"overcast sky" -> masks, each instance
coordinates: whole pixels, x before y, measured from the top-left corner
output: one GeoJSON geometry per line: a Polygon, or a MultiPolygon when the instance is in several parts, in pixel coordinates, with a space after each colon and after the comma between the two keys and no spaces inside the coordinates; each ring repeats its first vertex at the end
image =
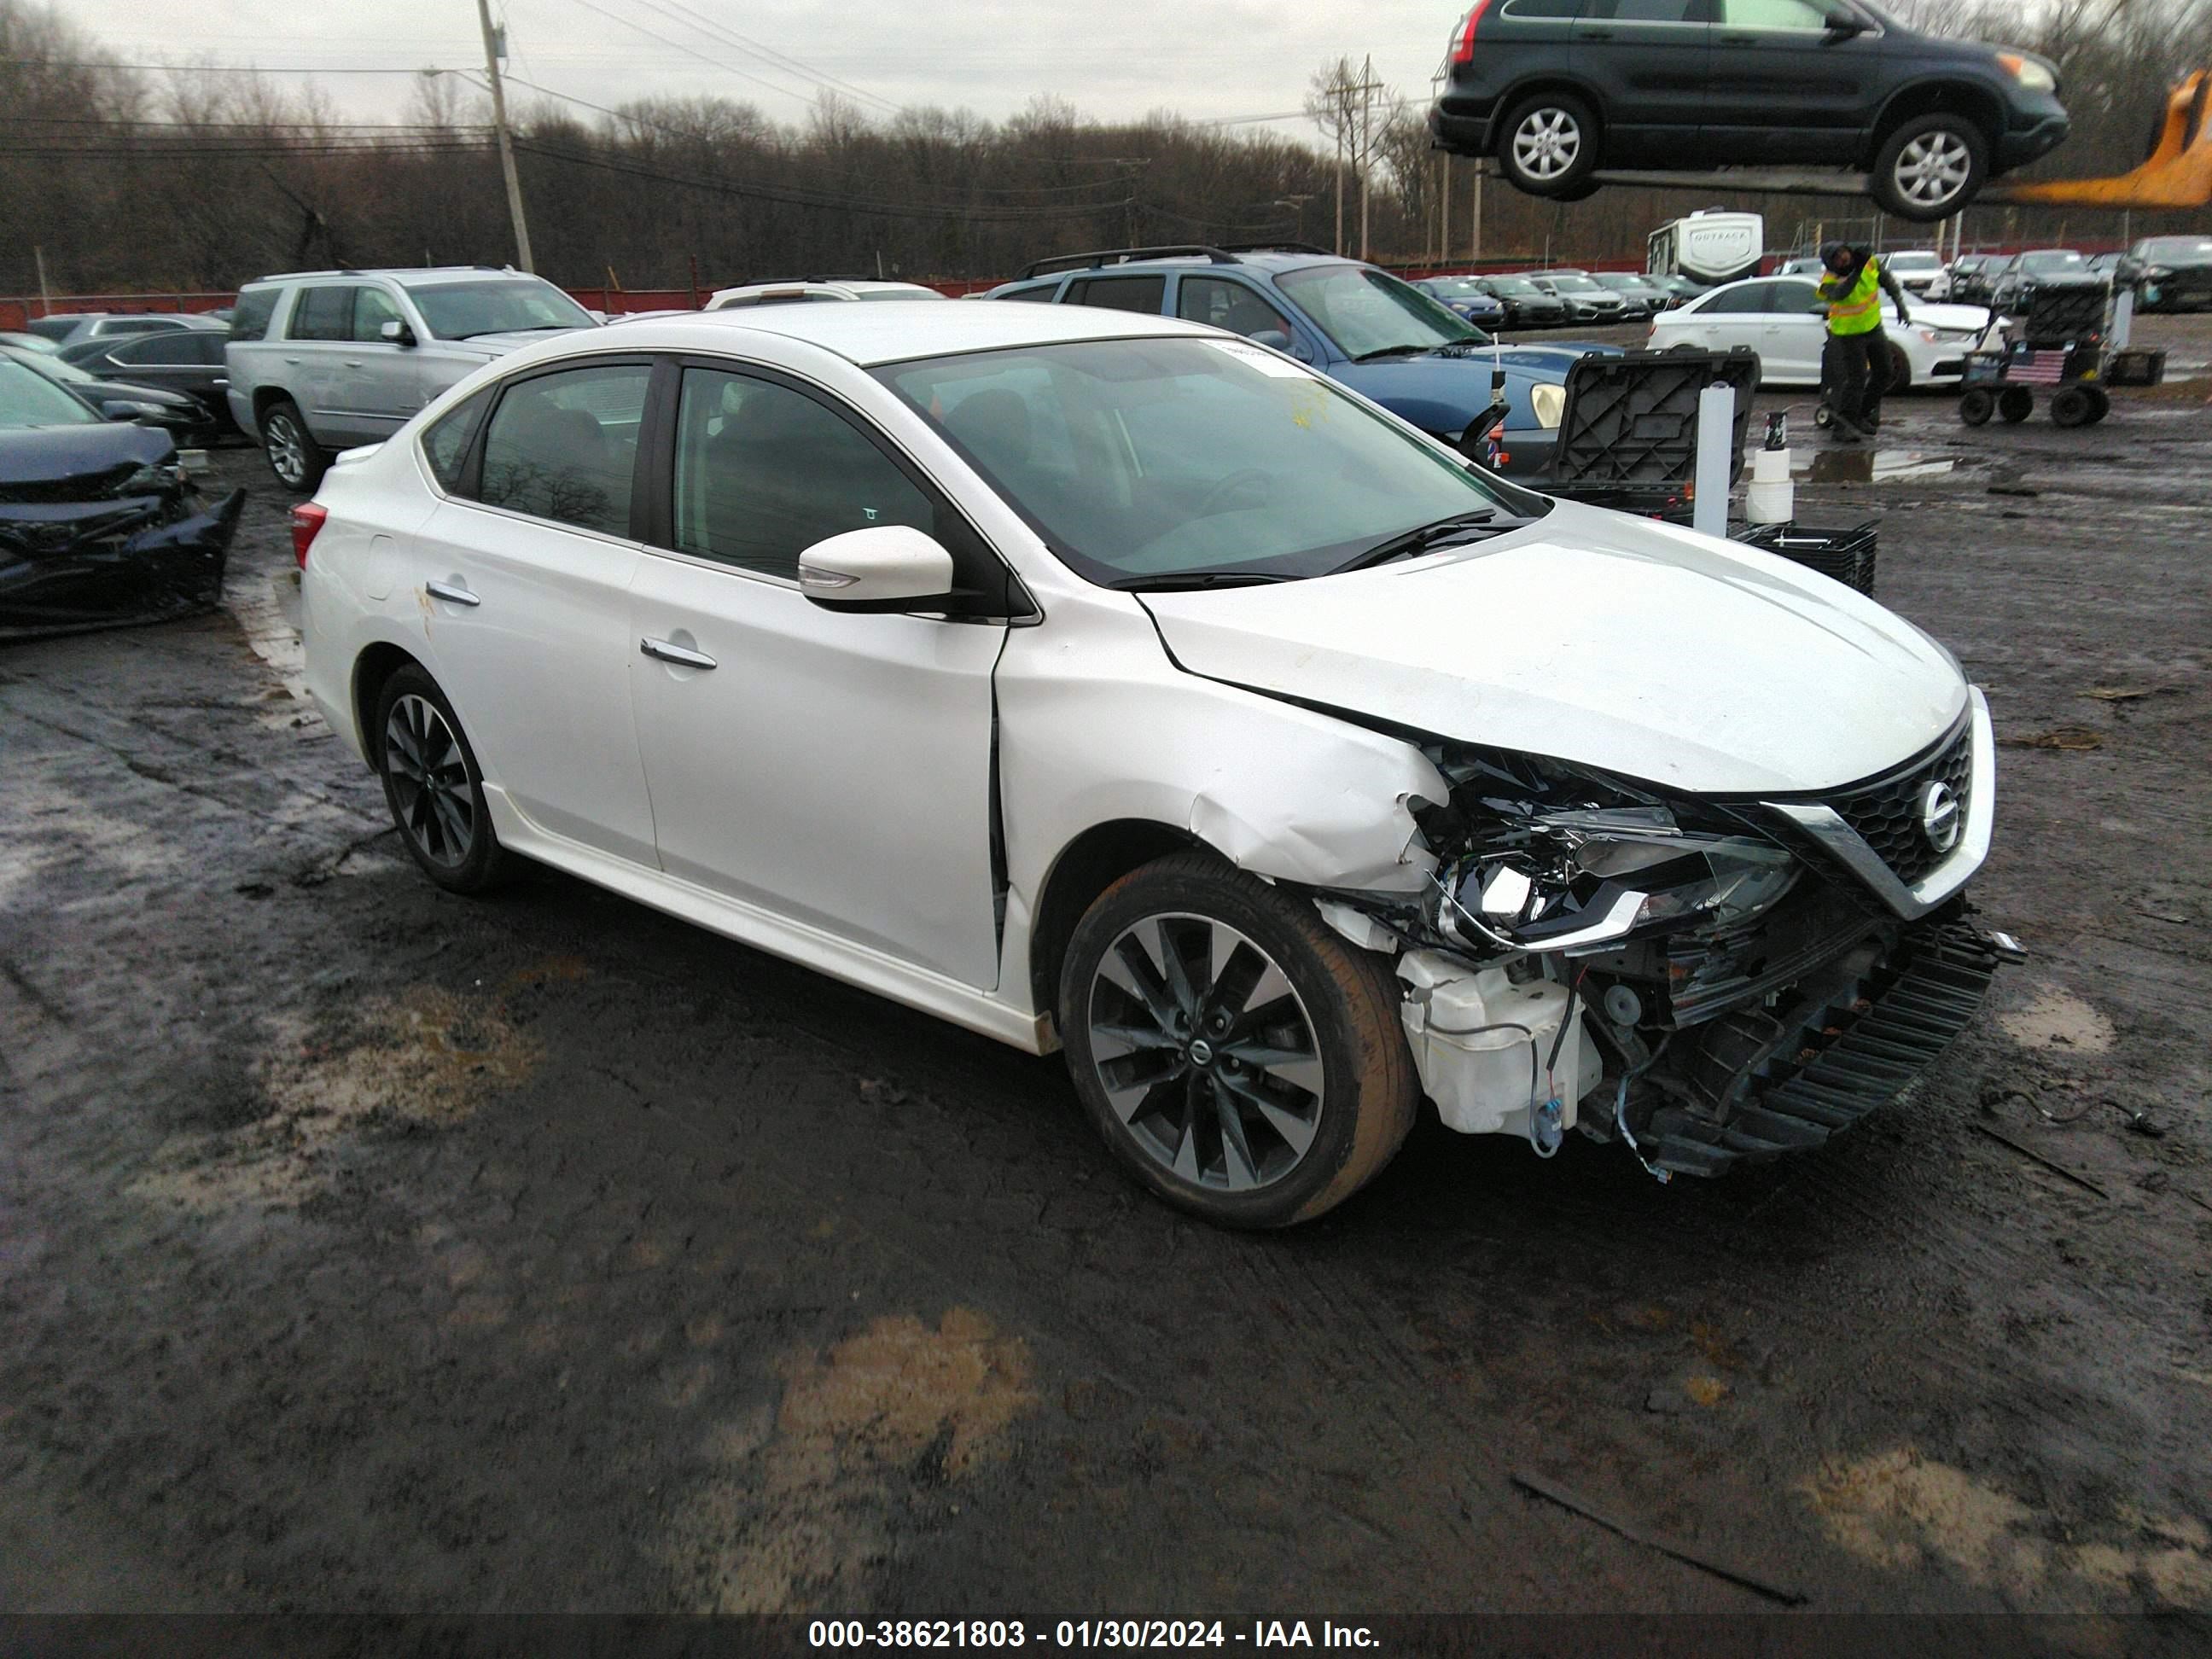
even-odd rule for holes
{"type": "MultiPolygon", "coordinates": [[[[1461,5],[1454,0],[494,0],[509,26],[511,72],[556,91],[609,106],[640,95],[717,94],[752,102],[777,119],[803,118],[817,84],[714,28],[741,34],[811,70],[896,103],[965,108],[1001,119],[1042,93],[1066,100],[1089,117],[1132,117],[1165,106],[1199,119],[1297,111],[1312,70],[1339,53],[1372,54],[1378,77],[1423,103],[1461,5]]],[[[126,61],[248,64],[290,77],[318,70],[482,67],[474,0],[374,0],[345,7],[281,0],[210,0],[198,7],[149,7],[142,0],[63,0],[62,13],[126,61]]],[[[315,77],[347,118],[399,118],[407,86],[404,75],[324,73],[315,77]]],[[[1270,130],[1313,137],[1310,125],[1278,121],[1270,130]]]]}

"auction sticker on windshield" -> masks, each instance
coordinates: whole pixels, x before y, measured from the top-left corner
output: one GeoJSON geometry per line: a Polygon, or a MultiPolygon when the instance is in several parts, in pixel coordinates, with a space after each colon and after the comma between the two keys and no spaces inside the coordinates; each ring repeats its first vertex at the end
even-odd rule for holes
{"type": "Polygon", "coordinates": [[[1306,379],[1310,377],[1309,371],[1263,348],[1237,341],[1208,341],[1207,344],[1216,349],[1245,362],[1264,374],[1279,378],[1306,379]]]}

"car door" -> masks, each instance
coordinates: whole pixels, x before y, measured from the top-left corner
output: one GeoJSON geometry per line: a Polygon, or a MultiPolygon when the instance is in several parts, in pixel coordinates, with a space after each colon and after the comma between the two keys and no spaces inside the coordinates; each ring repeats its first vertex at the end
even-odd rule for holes
{"type": "Polygon", "coordinates": [[[351,354],[352,313],[356,288],[351,284],[320,283],[303,287],[295,295],[286,327],[283,383],[301,405],[313,436],[327,448],[340,448],[370,441],[344,410],[344,359],[351,354]]]}
{"type": "Polygon", "coordinates": [[[672,416],[663,519],[629,595],[632,696],[664,869],[677,878],[978,988],[998,983],[992,677],[1007,624],[923,615],[839,613],[812,605],[796,584],[799,555],[818,540],[872,525],[906,524],[932,533],[953,550],[963,587],[982,582],[975,562],[996,559],[866,418],[815,388],[765,369],[690,362],[664,396],[672,416]]]}
{"type": "Polygon", "coordinates": [[[1722,156],[1754,155],[1776,161],[1849,163],[1865,148],[1863,140],[1878,113],[1882,37],[1840,0],[1713,0],[1717,8],[1705,119],[1706,149],[1722,156]],[[1856,32],[1838,32],[1831,27],[1839,21],[1858,26],[1856,32]]]}
{"type": "Polygon", "coordinates": [[[350,349],[338,358],[337,401],[343,406],[348,423],[365,434],[359,441],[380,441],[397,430],[426,401],[413,348],[384,338],[381,331],[386,322],[407,323],[396,301],[377,286],[364,285],[355,289],[348,332],[350,349]]]}
{"type": "Polygon", "coordinates": [[[1775,281],[1741,283],[1718,290],[1698,304],[1687,318],[1685,336],[1710,350],[1744,349],[1759,352],[1764,359],[1768,344],[1767,328],[1775,281]]]}
{"type": "Polygon", "coordinates": [[[1711,0],[1593,0],[1574,27],[1575,68],[1598,93],[1608,164],[1618,167],[1674,165],[1698,154],[1711,47],[1711,0]]]}
{"type": "Polygon", "coordinates": [[[1316,356],[1315,348],[1285,314],[1250,284],[1239,279],[1200,274],[1183,274],[1176,284],[1176,314],[1181,318],[1217,327],[1270,345],[1310,362],[1316,356]]]}
{"type": "Polygon", "coordinates": [[[1760,285],[1769,289],[1760,346],[1765,379],[1817,385],[1821,377],[1822,357],[1826,338],[1826,307],[1820,303],[1816,283],[1799,278],[1783,278],[1760,285]]]}
{"type": "Polygon", "coordinates": [[[197,398],[214,412],[223,409],[223,334],[213,330],[194,329],[162,331],[125,341],[104,355],[99,372],[120,379],[155,386],[197,398]]]}
{"type": "Polygon", "coordinates": [[[630,705],[629,591],[642,559],[635,527],[637,454],[652,363],[641,356],[521,375],[447,413],[425,434],[424,454],[448,491],[394,564],[417,593],[438,678],[469,733],[487,781],[538,830],[648,867],[656,861],[653,821],[630,705]]]}

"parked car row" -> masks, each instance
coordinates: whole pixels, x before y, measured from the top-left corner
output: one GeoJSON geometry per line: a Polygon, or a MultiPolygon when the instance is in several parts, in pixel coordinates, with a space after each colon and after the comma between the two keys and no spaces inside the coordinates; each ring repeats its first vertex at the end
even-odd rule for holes
{"type": "Polygon", "coordinates": [[[1414,284],[1469,320],[1487,327],[1536,328],[1575,325],[1601,325],[1648,319],[1704,290],[1686,278],[1650,276],[1640,273],[1558,269],[1511,274],[1449,276],[1422,279],[1414,284]]]}

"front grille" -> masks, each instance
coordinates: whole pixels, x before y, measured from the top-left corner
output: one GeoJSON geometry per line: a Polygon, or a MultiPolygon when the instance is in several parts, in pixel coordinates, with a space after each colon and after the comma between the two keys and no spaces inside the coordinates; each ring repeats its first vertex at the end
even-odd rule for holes
{"type": "Polygon", "coordinates": [[[1828,803],[1908,887],[1927,878],[1949,854],[1931,845],[1920,823],[1920,799],[1929,783],[1940,781],[1948,786],[1955,796],[1962,827],[1971,805],[1972,726],[1968,726],[1932,760],[1859,792],[1832,799],[1828,803]]]}

